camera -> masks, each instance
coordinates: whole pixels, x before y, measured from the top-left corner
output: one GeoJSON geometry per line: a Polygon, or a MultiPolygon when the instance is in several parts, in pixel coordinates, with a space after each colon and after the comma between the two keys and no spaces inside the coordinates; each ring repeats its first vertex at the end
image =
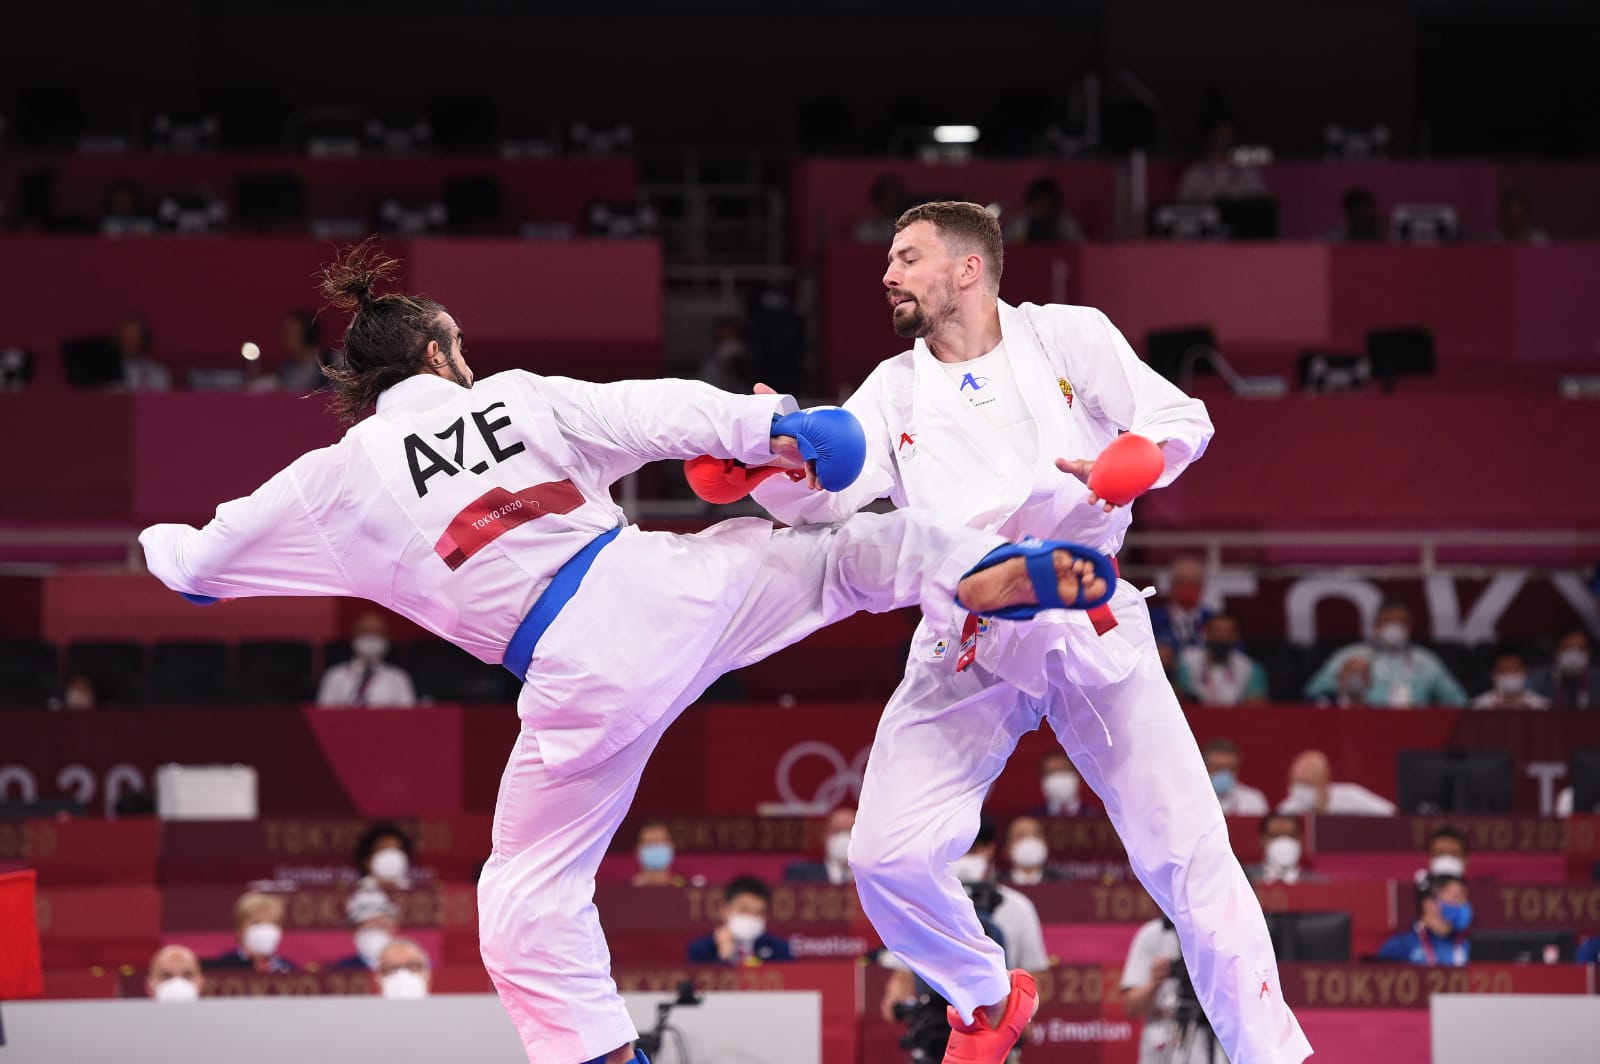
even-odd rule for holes
{"type": "MultiPolygon", "coordinates": [[[[947,1011],[948,1002],[918,977],[916,977],[916,999],[896,1003],[893,1008],[894,1021],[907,1025],[907,1029],[900,1041],[900,1047],[907,1051],[907,1060],[914,1062],[940,1061],[944,1056],[951,1033],[947,1011]]],[[[963,884],[986,934],[1004,948],[1004,937],[992,920],[993,914],[1004,901],[994,883],[985,881],[963,884]]]]}
{"type": "Polygon", "coordinates": [[[684,1064],[689,1060],[687,1048],[681,1031],[668,1025],[668,1021],[671,1013],[675,1007],[693,1007],[703,1003],[703,996],[699,994],[692,980],[683,980],[678,984],[676,998],[657,1004],[657,1022],[654,1030],[648,1033],[641,1033],[636,1043],[637,1048],[653,1061],[659,1054],[668,1031],[673,1034],[679,1060],[684,1064]]]}

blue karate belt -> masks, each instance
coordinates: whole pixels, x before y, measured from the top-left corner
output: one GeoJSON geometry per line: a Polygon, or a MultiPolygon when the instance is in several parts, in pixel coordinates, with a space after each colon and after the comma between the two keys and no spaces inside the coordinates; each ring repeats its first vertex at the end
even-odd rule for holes
{"type": "Polygon", "coordinates": [[[535,602],[507,645],[502,661],[503,666],[515,676],[519,683],[524,682],[539,640],[576,592],[593,562],[603,548],[616,538],[621,530],[620,526],[599,535],[560,567],[546,588],[535,602]]]}

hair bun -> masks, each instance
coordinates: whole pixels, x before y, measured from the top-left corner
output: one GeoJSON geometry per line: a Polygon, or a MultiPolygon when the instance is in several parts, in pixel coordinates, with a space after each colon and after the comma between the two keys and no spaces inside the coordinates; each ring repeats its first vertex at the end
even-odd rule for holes
{"type": "Polygon", "coordinates": [[[346,310],[359,310],[373,304],[378,297],[373,293],[377,282],[391,279],[400,265],[400,260],[384,257],[379,239],[372,237],[359,244],[348,247],[338,254],[334,262],[323,269],[320,289],[329,305],[346,310]]]}

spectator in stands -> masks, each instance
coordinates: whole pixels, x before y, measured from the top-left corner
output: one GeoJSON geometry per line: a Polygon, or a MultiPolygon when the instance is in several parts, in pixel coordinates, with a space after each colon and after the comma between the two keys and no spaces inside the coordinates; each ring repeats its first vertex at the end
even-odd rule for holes
{"type": "Polygon", "coordinates": [[[167,369],[151,355],[152,331],[146,318],[139,314],[131,313],[123,316],[111,337],[120,357],[123,388],[137,392],[163,392],[171,389],[171,378],[167,369]]]}
{"type": "Polygon", "coordinates": [[[1045,803],[1031,811],[1035,816],[1064,817],[1096,816],[1097,811],[1094,807],[1085,805],[1081,798],[1081,778],[1067,755],[1059,750],[1047,753],[1040,759],[1040,784],[1045,803]]]}
{"type": "Polygon", "coordinates": [[[1331,237],[1335,243],[1378,243],[1387,240],[1386,224],[1375,196],[1368,188],[1356,187],[1344,192],[1341,203],[1343,218],[1341,226],[1331,237]]]}
{"type": "Polygon", "coordinates": [[[887,245],[893,241],[895,234],[895,225],[902,213],[912,205],[912,196],[903,181],[891,172],[878,177],[871,186],[868,197],[871,213],[854,227],[854,239],[860,243],[887,245]]]}
{"type": "Polygon", "coordinates": [[[1465,692],[1436,655],[1411,641],[1412,624],[1409,609],[1402,603],[1391,601],[1381,607],[1377,616],[1372,640],[1347,646],[1335,653],[1321,668],[1306,687],[1308,700],[1325,700],[1339,692],[1336,679],[1347,660],[1358,656],[1368,659],[1371,680],[1367,695],[1368,705],[1396,708],[1436,705],[1464,706],[1467,701],[1465,692]]]}
{"type": "Polygon", "coordinates": [[[1172,1049],[1180,1033],[1175,1019],[1179,993],[1179,981],[1174,973],[1176,965],[1182,964],[1181,947],[1175,928],[1165,917],[1149,920],[1140,926],[1132,939],[1122,971],[1122,1004],[1128,1017],[1144,1020],[1138,1059],[1139,1064],[1162,1064],[1174,1060],[1191,1064],[1172,1049]]]}
{"type": "Polygon", "coordinates": [[[1263,857],[1261,864],[1246,866],[1246,874],[1252,882],[1260,884],[1293,884],[1303,882],[1325,882],[1327,878],[1302,867],[1303,853],[1303,828],[1299,817],[1279,812],[1264,817],[1259,828],[1263,857]]]}
{"type": "Polygon", "coordinates": [[[286,904],[280,896],[250,891],[239,898],[233,909],[234,929],[240,942],[236,949],[206,962],[208,967],[250,969],[259,973],[280,974],[294,971],[293,965],[278,953],[282,938],[286,904]]]}
{"type": "Polygon", "coordinates": [[[751,358],[743,320],[735,316],[724,316],[713,325],[710,351],[700,365],[699,374],[700,379],[722,390],[740,393],[750,392],[755,382],[752,370],[751,358]]]}
{"type": "Polygon", "coordinates": [[[283,323],[282,342],[284,360],[276,376],[277,387],[301,395],[321,389],[327,382],[323,369],[323,354],[320,344],[320,327],[315,313],[308,310],[293,310],[286,316],[283,323]]]}
{"type": "Polygon", "coordinates": [[[1203,602],[1205,574],[1204,565],[1198,557],[1187,556],[1176,559],[1170,566],[1166,592],[1163,602],[1149,610],[1156,642],[1180,650],[1185,647],[1200,646],[1204,643],[1204,626],[1215,612],[1203,602]]]}
{"type": "Polygon", "coordinates": [[[1465,881],[1458,877],[1432,874],[1418,884],[1417,899],[1420,918],[1412,928],[1398,932],[1387,940],[1379,950],[1378,959],[1428,966],[1463,967],[1469,962],[1470,942],[1466,934],[1471,925],[1473,914],[1465,881]]]}
{"type": "Polygon", "coordinates": [[[792,961],[793,957],[789,942],[766,932],[766,920],[770,906],[771,894],[766,884],[756,877],[740,876],[725,887],[722,909],[723,922],[716,930],[690,943],[687,952],[688,962],[694,964],[758,965],[763,963],[792,961]]]}
{"type": "Polygon", "coordinates": [[[1216,738],[1207,743],[1203,749],[1206,766],[1224,814],[1230,816],[1265,816],[1271,808],[1263,792],[1240,782],[1238,776],[1242,759],[1236,744],[1228,738],[1216,738]]]}
{"type": "Polygon", "coordinates": [[[1504,191],[1500,202],[1498,227],[1491,238],[1495,243],[1544,245],[1550,242],[1549,233],[1533,225],[1530,200],[1522,190],[1513,188],[1504,191]]]}
{"type": "Polygon", "coordinates": [[[1557,645],[1553,664],[1539,669],[1530,678],[1529,686],[1532,691],[1549,699],[1551,708],[1561,710],[1600,708],[1600,666],[1592,663],[1591,642],[1587,632],[1577,628],[1563,636],[1557,645]]]}
{"type": "Polygon", "coordinates": [[[369,826],[358,839],[354,855],[354,863],[362,886],[384,888],[409,889],[411,885],[410,875],[412,858],[414,851],[411,838],[402,828],[391,822],[381,822],[369,826]]]}
{"type": "Polygon", "coordinates": [[[1317,814],[1328,815],[1393,815],[1396,811],[1395,805],[1358,784],[1332,781],[1330,761],[1324,752],[1312,749],[1304,751],[1295,757],[1288,772],[1288,796],[1278,807],[1279,812],[1301,815],[1317,814]]]}
{"type": "Polygon", "coordinates": [[[68,711],[88,711],[97,708],[99,701],[98,691],[94,682],[89,676],[83,673],[74,673],[69,675],[64,685],[59,707],[68,711]]]}
{"type": "Polygon", "coordinates": [[[1050,964],[1039,915],[1033,903],[1025,894],[997,881],[995,855],[998,835],[995,823],[987,813],[983,813],[975,840],[968,853],[952,862],[951,869],[968,889],[978,910],[985,913],[998,930],[1007,969],[1021,968],[1038,975],[1047,970],[1050,964]]]}
{"type": "Polygon", "coordinates": [[[1011,242],[1040,243],[1083,242],[1084,234],[1080,225],[1064,208],[1061,190],[1055,181],[1045,176],[1039,176],[1027,188],[1022,212],[1008,225],[1007,240],[1011,242]]]}
{"type": "Polygon", "coordinates": [[[1319,704],[1336,706],[1340,708],[1362,708],[1368,705],[1367,696],[1372,684],[1370,660],[1362,655],[1352,655],[1345,660],[1338,670],[1334,696],[1315,699],[1319,704]]]}
{"type": "Polygon", "coordinates": [[[1472,700],[1471,707],[1475,709],[1541,710],[1550,709],[1550,699],[1528,689],[1528,676],[1525,662],[1518,652],[1507,650],[1497,655],[1492,671],[1492,687],[1472,700]]]}
{"type": "Polygon", "coordinates": [[[328,668],[321,681],[317,701],[322,707],[410,707],[416,705],[416,695],[410,676],[405,670],[385,661],[390,645],[387,635],[387,623],[382,613],[368,610],[355,621],[351,643],[352,659],[328,668]]]}
{"type": "Polygon", "coordinates": [[[203,992],[205,980],[197,957],[191,948],[180,945],[168,945],[156,951],[150,961],[146,984],[147,994],[159,1003],[177,1003],[197,1001],[203,992]]]}
{"type": "Polygon", "coordinates": [[[1028,886],[1061,879],[1060,873],[1049,867],[1049,846],[1043,826],[1038,819],[1030,816],[1021,816],[1012,820],[1007,833],[1007,855],[1010,865],[1004,881],[1013,886],[1028,886]]]}
{"type": "Polygon", "coordinates": [[[669,827],[664,821],[652,820],[641,824],[637,834],[635,852],[640,869],[630,880],[632,886],[659,886],[680,887],[685,885],[685,880],[671,871],[675,853],[673,840],[669,827]]]}
{"type": "Polygon", "coordinates": [[[788,882],[824,882],[839,886],[853,881],[853,874],[848,863],[848,849],[856,815],[854,808],[842,807],[831,812],[825,824],[823,859],[819,861],[792,862],[786,869],[784,879],[788,882]]]}
{"type": "Polygon", "coordinates": [[[1209,128],[1201,157],[1187,167],[1179,179],[1177,201],[1185,203],[1213,203],[1224,200],[1247,199],[1265,196],[1268,190],[1258,168],[1235,160],[1233,151],[1236,140],[1236,129],[1232,120],[1226,117],[1218,117],[1209,128]]]}
{"type": "Polygon", "coordinates": [[[364,885],[357,888],[347,900],[345,910],[347,921],[352,931],[355,953],[333,963],[331,967],[336,970],[376,970],[380,958],[384,951],[395,939],[399,926],[399,908],[382,888],[374,885],[364,885]]]}
{"type": "Polygon", "coordinates": [[[1179,654],[1177,675],[1180,695],[1203,705],[1224,707],[1265,704],[1268,696],[1266,671],[1263,666],[1246,655],[1240,648],[1240,635],[1237,622],[1231,615],[1219,613],[1209,618],[1204,625],[1204,645],[1184,647],[1179,654]]]}
{"type": "Polygon", "coordinates": [[[1463,831],[1451,825],[1442,825],[1431,833],[1428,840],[1428,867],[1425,874],[1441,876],[1451,876],[1465,879],[1469,849],[1467,837],[1463,831]]]}
{"type": "Polygon", "coordinates": [[[413,939],[395,938],[381,951],[374,973],[374,989],[387,999],[413,1000],[427,997],[431,991],[432,966],[428,954],[413,939]]]}

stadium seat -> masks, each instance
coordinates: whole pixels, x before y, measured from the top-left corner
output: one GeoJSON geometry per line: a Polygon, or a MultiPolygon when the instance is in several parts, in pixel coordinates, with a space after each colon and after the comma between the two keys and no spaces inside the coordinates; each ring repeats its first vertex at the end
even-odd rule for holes
{"type": "Polygon", "coordinates": [[[59,651],[55,644],[41,641],[0,641],[0,705],[45,705],[59,687],[59,651]]]}
{"type": "Polygon", "coordinates": [[[220,641],[160,641],[151,649],[150,698],[159,703],[199,704],[224,702],[227,698],[228,646],[220,641]]]}
{"type": "Polygon", "coordinates": [[[145,688],[145,646],[133,641],[83,640],[68,644],[66,675],[82,673],[94,683],[101,702],[137,703],[143,699],[145,688]]]}
{"type": "Polygon", "coordinates": [[[423,640],[412,644],[403,663],[410,673],[419,697],[443,701],[508,701],[514,698],[515,681],[503,667],[482,662],[452,645],[436,640],[423,640]]]}
{"type": "Polygon", "coordinates": [[[309,701],[314,695],[314,675],[311,644],[299,641],[241,641],[237,649],[236,688],[238,700],[254,703],[296,703],[309,701]]]}

